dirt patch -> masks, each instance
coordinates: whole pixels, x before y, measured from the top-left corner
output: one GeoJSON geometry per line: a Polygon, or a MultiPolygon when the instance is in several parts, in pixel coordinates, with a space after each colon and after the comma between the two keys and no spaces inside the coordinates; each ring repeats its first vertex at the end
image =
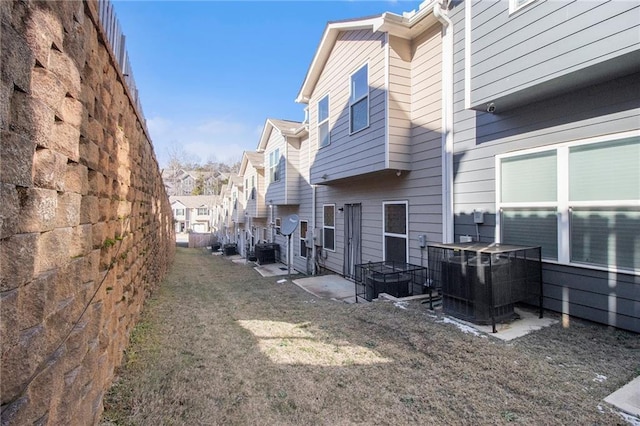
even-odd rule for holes
{"type": "Polygon", "coordinates": [[[103,424],[159,425],[164,424],[311,424],[499,424],[513,422],[528,424],[619,424],[623,421],[601,400],[640,373],[640,335],[573,319],[566,328],[559,324],[509,342],[465,333],[430,313],[421,302],[411,302],[399,307],[390,302],[351,305],[316,298],[290,282],[277,284],[278,277],[263,278],[249,265],[236,264],[200,249],[178,249],[173,270],[147,305],[117,379],[104,400],[103,424]]]}

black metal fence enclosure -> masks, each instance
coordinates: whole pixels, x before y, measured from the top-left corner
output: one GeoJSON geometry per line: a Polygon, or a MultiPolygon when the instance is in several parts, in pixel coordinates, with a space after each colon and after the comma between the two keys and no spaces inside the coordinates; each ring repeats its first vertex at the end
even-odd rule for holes
{"type": "Polygon", "coordinates": [[[427,268],[410,264],[391,261],[385,262],[371,262],[364,264],[359,264],[355,266],[355,277],[356,299],[360,297],[370,301],[377,297],[381,293],[385,293],[397,297],[405,297],[415,295],[426,294],[429,289],[427,277],[427,268]]]}
{"type": "Polygon", "coordinates": [[[278,262],[280,257],[280,248],[279,244],[273,243],[264,243],[262,244],[256,244],[254,250],[257,261],[260,265],[265,264],[278,262]]]}
{"type": "Polygon", "coordinates": [[[540,247],[530,247],[494,244],[488,245],[470,243],[468,244],[429,244],[428,251],[429,277],[435,287],[442,290],[444,313],[478,324],[492,324],[495,333],[495,323],[515,318],[514,303],[523,302],[538,306],[541,319],[543,314],[542,305],[542,276],[541,251],[540,247]]]}

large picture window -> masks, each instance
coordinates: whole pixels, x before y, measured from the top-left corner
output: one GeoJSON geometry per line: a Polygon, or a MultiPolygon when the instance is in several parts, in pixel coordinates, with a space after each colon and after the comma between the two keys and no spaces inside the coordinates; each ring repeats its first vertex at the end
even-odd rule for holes
{"type": "Polygon", "coordinates": [[[350,93],[349,107],[350,109],[350,133],[354,133],[369,126],[369,95],[368,72],[368,65],[364,65],[351,76],[350,93]]]}
{"type": "Polygon", "coordinates": [[[383,202],[383,241],[384,239],[383,253],[385,261],[392,261],[400,263],[407,263],[408,255],[407,251],[408,247],[408,204],[405,200],[401,202],[383,202]]]}
{"type": "Polygon", "coordinates": [[[501,242],[528,245],[541,245],[544,258],[565,263],[572,263],[619,269],[640,270],[640,136],[636,133],[560,145],[550,149],[529,153],[501,156],[497,158],[498,181],[499,234],[501,242]]]}
{"type": "Polygon", "coordinates": [[[318,138],[319,148],[324,147],[330,144],[329,116],[329,95],[327,95],[318,102],[318,138]]]}
{"type": "Polygon", "coordinates": [[[335,250],[335,205],[323,205],[323,247],[328,250],[333,251],[335,250]]]}

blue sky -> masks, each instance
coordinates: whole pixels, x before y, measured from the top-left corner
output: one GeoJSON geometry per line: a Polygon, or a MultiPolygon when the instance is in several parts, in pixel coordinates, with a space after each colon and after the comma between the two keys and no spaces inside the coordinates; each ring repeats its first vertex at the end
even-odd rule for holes
{"type": "Polygon", "coordinates": [[[171,152],[183,152],[197,162],[212,160],[230,163],[239,160],[244,150],[255,150],[266,119],[270,117],[303,121],[305,106],[294,102],[315,52],[327,22],[380,14],[386,11],[400,13],[419,8],[419,1],[179,1],[146,1],[112,0],[123,31],[127,38],[127,48],[148,126],[160,165],[164,168],[171,152]]]}

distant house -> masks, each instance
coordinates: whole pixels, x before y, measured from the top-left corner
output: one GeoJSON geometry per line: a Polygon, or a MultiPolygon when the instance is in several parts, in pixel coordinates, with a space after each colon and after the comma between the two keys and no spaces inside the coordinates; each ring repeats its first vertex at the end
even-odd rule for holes
{"type": "Polygon", "coordinates": [[[452,60],[451,98],[453,159],[450,178],[454,191],[453,218],[456,239],[469,235],[473,240],[543,246],[544,307],[558,312],[640,332],[640,32],[639,27],[640,5],[636,2],[556,2],[511,0],[499,2],[453,2],[449,15],[452,23],[444,46],[452,60]],[[475,224],[473,212],[482,212],[483,223],[475,224]]]}
{"type": "Polygon", "coordinates": [[[218,196],[170,196],[169,199],[173,210],[176,232],[182,233],[189,232],[203,232],[201,233],[213,232],[213,228],[215,207],[218,203],[218,196]]]}

